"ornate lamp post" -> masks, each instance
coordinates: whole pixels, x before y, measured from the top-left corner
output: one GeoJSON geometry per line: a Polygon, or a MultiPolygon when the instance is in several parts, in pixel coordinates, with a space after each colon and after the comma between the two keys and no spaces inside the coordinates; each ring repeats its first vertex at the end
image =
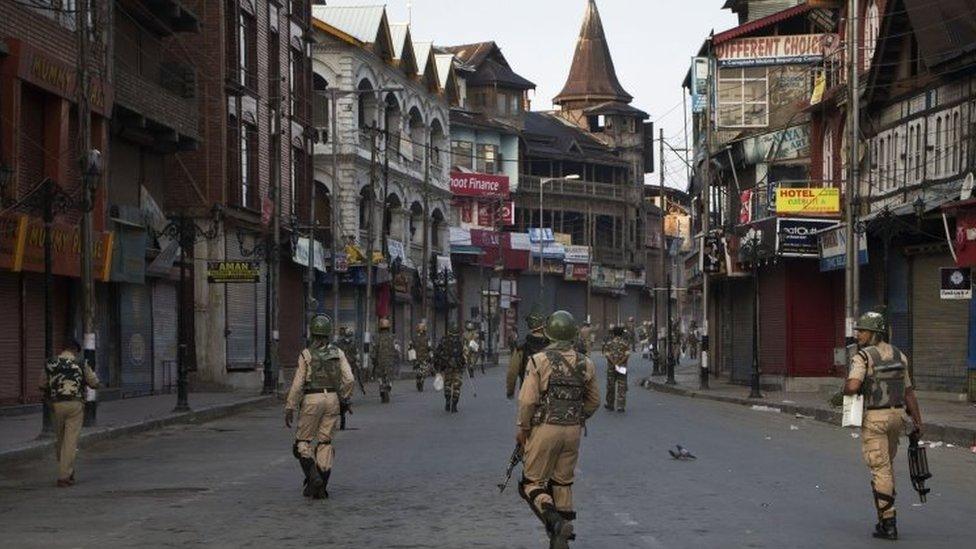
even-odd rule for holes
{"type": "MultiPolygon", "coordinates": [[[[268,234],[264,241],[256,243],[253,248],[247,249],[245,242],[244,233],[238,229],[237,237],[240,254],[245,258],[253,258],[259,261],[266,261],[267,267],[267,274],[265,278],[266,292],[265,300],[266,304],[266,311],[271,311],[272,305],[272,294],[274,290],[274,282],[272,278],[272,273],[275,263],[279,262],[281,246],[274,238],[272,234],[268,234]]],[[[268,314],[265,323],[265,356],[263,366],[263,381],[262,394],[273,394],[277,386],[278,376],[277,348],[275,344],[277,327],[275,323],[276,319],[273,314],[268,314]]]]}
{"type": "Polygon", "coordinates": [[[749,398],[759,399],[763,398],[760,381],[761,373],[759,355],[759,333],[761,324],[759,308],[760,298],[760,283],[759,279],[760,263],[766,263],[775,253],[768,245],[763,242],[763,231],[753,228],[748,231],[742,241],[742,247],[740,251],[740,259],[752,267],[754,287],[752,348],[753,358],[749,398]]]}

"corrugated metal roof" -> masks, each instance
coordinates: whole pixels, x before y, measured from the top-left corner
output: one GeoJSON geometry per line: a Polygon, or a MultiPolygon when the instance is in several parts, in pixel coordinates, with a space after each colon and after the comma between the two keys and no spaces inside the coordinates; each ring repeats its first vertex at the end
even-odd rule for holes
{"type": "Polygon", "coordinates": [[[917,40],[921,56],[929,68],[935,67],[950,60],[972,52],[976,49],[976,14],[971,0],[942,0],[936,4],[914,0],[905,0],[905,5],[917,40]]]}
{"type": "Polygon", "coordinates": [[[313,5],[312,10],[313,17],[365,43],[372,43],[376,41],[385,12],[385,7],[381,5],[375,6],[329,6],[313,5]]]}
{"type": "Polygon", "coordinates": [[[712,39],[713,45],[717,45],[739,37],[743,36],[793,17],[803,14],[812,10],[814,7],[809,4],[802,4],[765,17],[764,17],[717,34],[712,39]]]}

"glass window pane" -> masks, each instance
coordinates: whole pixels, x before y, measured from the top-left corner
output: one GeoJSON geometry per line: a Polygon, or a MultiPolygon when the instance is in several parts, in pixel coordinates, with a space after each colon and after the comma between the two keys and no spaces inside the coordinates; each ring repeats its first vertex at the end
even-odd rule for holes
{"type": "Polygon", "coordinates": [[[764,81],[745,81],[743,88],[743,100],[747,102],[766,102],[766,86],[764,81]]]}

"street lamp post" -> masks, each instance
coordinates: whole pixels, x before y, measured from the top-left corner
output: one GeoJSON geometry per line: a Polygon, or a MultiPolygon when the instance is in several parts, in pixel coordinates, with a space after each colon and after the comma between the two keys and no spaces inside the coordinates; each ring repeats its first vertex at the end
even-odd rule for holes
{"type": "Polygon", "coordinates": [[[773,255],[773,251],[762,241],[762,230],[750,229],[745,237],[740,257],[749,263],[753,270],[754,297],[752,306],[753,310],[752,359],[752,367],[749,399],[760,399],[764,397],[761,391],[761,373],[759,355],[759,344],[760,318],[759,307],[760,293],[759,270],[760,262],[765,262],[773,255]]]}
{"type": "Polygon", "coordinates": [[[177,214],[159,233],[176,240],[180,248],[180,259],[178,291],[177,326],[178,337],[177,370],[177,403],[173,412],[186,412],[190,410],[188,403],[187,354],[187,329],[184,310],[186,298],[186,275],[187,249],[193,247],[199,240],[212,240],[218,236],[220,227],[220,206],[214,206],[211,211],[212,219],[210,229],[202,229],[191,219],[183,213],[177,214]]]}
{"type": "Polygon", "coordinates": [[[544,192],[544,186],[552,181],[561,180],[580,180],[578,173],[561,177],[552,177],[540,179],[539,186],[539,225],[538,229],[539,251],[539,291],[538,293],[540,305],[543,297],[544,279],[544,265],[543,252],[544,248],[543,227],[543,214],[544,192]]]}

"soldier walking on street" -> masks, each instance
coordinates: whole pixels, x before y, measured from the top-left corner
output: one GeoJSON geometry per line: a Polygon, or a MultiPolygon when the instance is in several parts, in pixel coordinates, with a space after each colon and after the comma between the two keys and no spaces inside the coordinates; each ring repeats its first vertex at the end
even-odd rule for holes
{"type": "Polygon", "coordinates": [[[70,341],[58,356],[47,361],[40,387],[45,397],[51,404],[53,426],[56,436],[55,448],[59,467],[57,487],[71,487],[75,482],[74,467],[78,441],[83,422],[86,387],[93,389],[99,387],[99,380],[88,364],[79,355],[81,349],[76,341],[70,341]]]}
{"type": "Polygon", "coordinates": [[[393,334],[390,329],[390,320],[384,317],[379,319],[378,325],[379,331],[376,342],[376,347],[373,356],[373,366],[374,376],[378,382],[381,402],[389,404],[392,385],[390,380],[396,359],[396,348],[393,334]]]}
{"type": "MultiPolygon", "coordinates": [[[[354,377],[360,376],[361,374],[358,368],[358,352],[356,343],[348,327],[342,326],[339,330],[339,336],[336,342],[336,346],[343,351],[353,373],[354,377]]],[[[340,430],[346,430],[346,423],[347,409],[342,406],[340,416],[340,430]]]]}
{"type": "Polygon", "coordinates": [[[444,378],[445,411],[457,414],[465,364],[462,340],[456,325],[451,324],[440,341],[434,355],[434,367],[444,378]]]}
{"type": "Polygon", "coordinates": [[[524,450],[524,467],[519,492],[543,523],[550,539],[550,549],[566,549],[570,540],[575,539],[572,522],[576,517],[573,504],[572,491],[584,422],[599,408],[599,391],[593,363],[585,356],[575,351],[574,345],[578,336],[576,324],[571,314],[565,311],[556,311],[546,321],[545,334],[552,342],[546,350],[531,357],[519,395],[516,441],[524,450]]]}
{"type": "Polygon", "coordinates": [[[589,321],[585,321],[579,331],[579,334],[577,348],[578,352],[588,356],[590,352],[593,342],[592,328],[589,321]]]}
{"type": "Polygon", "coordinates": [[[896,519],[893,462],[898,446],[898,438],[906,429],[906,411],[911,417],[917,435],[922,433],[921,413],[908,369],[908,358],[898,349],[883,340],[887,332],[884,315],[871,311],[860,317],[855,327],[859,349],[852,359],[851,367],[843,391],[845,395],[864,394],[864,410],[861,434],[863,458],[871,472],[873,494],[878,518],[873,537],[895,541],[898,537],[896,519]]]}
{"type": "Polygon", "coordinates": [[[622,328],[617,328],[612,331],[610,340],[605,343],[602,350],[607,362],[607,376],[605,408],[611,411],[624,412],[626,404],[627,380],[627,367],[630,354],[630,348],[622,328]]]}
{"type": "Polygon", "coordinates": [[[506,377],[506,396],[510,399],[514,397],[516,388],[516,380],[521,384],[524,380],[527,364],[530,357],[546,348],[550,342],[544,333],[545,319],[543,314],[537,311],[532,311],[525,317],[529,332],[522,343],[516,346],[515,350],[511,355],[506,377]]]}
{"type": "Polygon", "coordinates": [[[463,338],[463,352],[469,376],[474,379],[474,369],[478,354],[478,335],[473,322],[470,321],[465,324],[465,330],[463,338]]]}
{"type": "Polygon", "coordinates": [[[427,334],[427,325],[422,322],[417,325],[415,334],[412,340],[411,345],[413,353],[412,366],[415,372],[416,378],[416,387],[419,392],[423,391],[426,377],[430,375],[431,349],[430,339],[427,334]]]}
{"type": "Polygon", "coordinates": [[[317,499],[328,498],[327,488],[334,460],[334,451],[332,440],[339,418],[341,407],[347,406],[353,389],[354,378],[344,352],[338,347],[329,342],[332,331],[332,321],[328,316],[319,314],[313,317],[310,328],[310,346],[301,352],[295,374],[287,398],[285,413],[285,425],[290,428],[294,419],[295,410],[300,410],[293,451],[305,475],[303,495],[317,499]],[[317,445],[313,448],[313,440],[317,440],[317,445]]]}

